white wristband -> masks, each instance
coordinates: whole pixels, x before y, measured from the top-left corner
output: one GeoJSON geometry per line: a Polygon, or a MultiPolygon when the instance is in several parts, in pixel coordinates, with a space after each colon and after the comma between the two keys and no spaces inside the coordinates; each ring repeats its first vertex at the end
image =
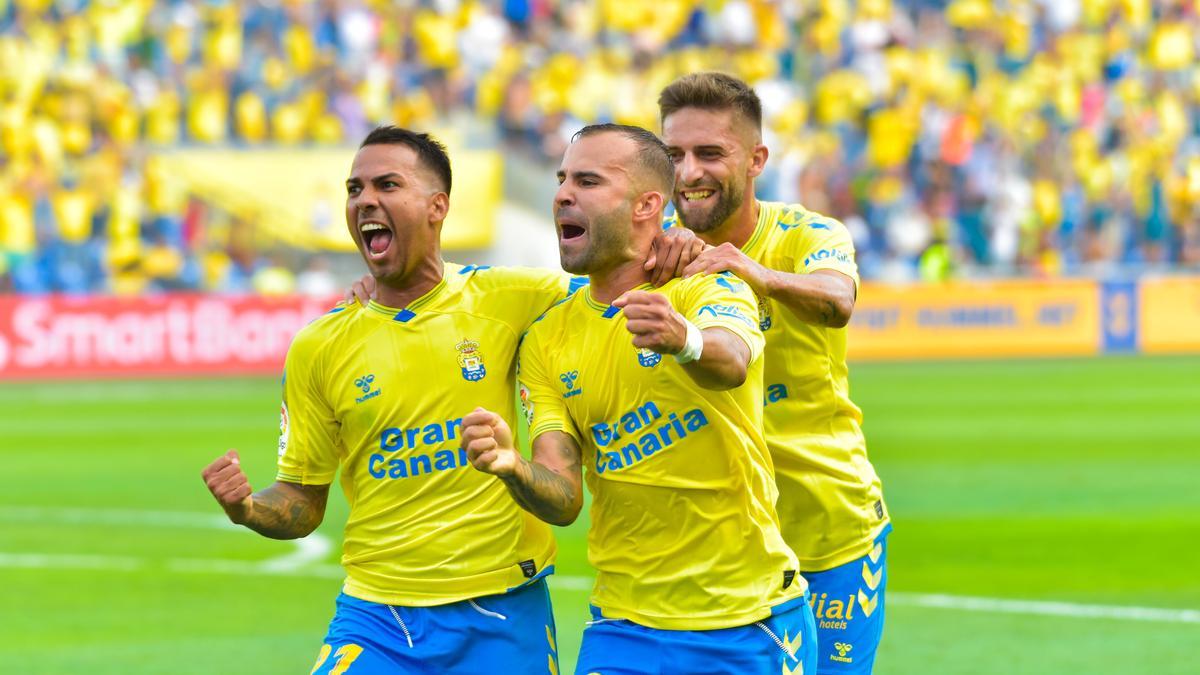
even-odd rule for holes
{"type": "Polygon", "coordinates": [[[686,326],[686,338],[684,347],[674,357],[677,363],[684,364],[692,362],[701,358],[704,342],[700,329],[688,320],[684,319],[686,326]]]}

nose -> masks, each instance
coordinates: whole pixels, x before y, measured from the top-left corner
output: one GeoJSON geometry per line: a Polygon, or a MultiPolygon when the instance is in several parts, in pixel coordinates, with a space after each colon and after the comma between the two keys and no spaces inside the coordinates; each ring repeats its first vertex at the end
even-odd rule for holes
{"type": "Polygon", "coordinates": [[[692,185],[697,183],[702,179],[704,172],[700,163],[691,152],[685,154],[676,162],[677,182],[683,185],[692,185]]]}
{"type": "Polygon", "coordinates": [[[361,189],[359,193],[351,198],[351,205],[354,210],[361,215],[366,213],[377,207],[379,203],[376,192],[368,186],[361,189]]]}
{"type": "Polygon", "coordinates": [[[565,206],[569,206],[574,204],[574,198],[568,182],[564,181],[559,187],[554,197],[554,205],[556,210],[565,206]]]}

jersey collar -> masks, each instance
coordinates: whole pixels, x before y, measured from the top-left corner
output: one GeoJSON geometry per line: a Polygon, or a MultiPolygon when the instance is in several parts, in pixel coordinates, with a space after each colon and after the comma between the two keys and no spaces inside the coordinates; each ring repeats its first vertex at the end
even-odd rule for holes
{"type": "Polygon", "coordinates": [[[747,242],[740,248],[744,252],[751,251],[764,237],[764,233],[769,226],[769,222],[774,216],[774,210],[770,204],[760,201],[756,201],[758,208],[758,215],[753,233],[747,242]]]}
{"type": "Polygon", "coordinates": [[[441,295],[447,286],[447,274],[443,273],[442,277],[436,285],[423,295],[409,303],[407,307],[401,309],[385,306],[373,300],[368,303],[367,310],[377,317],[402,323],[407,323],[417,316],[420,310],[430,304],[441,295]]]}
{"type": "MultiPolygon", "coordinates": [[[[592,287],[589,285],[576,292],[583,296],[584,300],[588,307],[601,313],[603,318],[612,318],[618,314],[620,310],[612,305],[599,302],[592,296],[592,287]]],[[[649,283],[643,283],[630,290],[651,290],[655,287],[649,283]]]]}

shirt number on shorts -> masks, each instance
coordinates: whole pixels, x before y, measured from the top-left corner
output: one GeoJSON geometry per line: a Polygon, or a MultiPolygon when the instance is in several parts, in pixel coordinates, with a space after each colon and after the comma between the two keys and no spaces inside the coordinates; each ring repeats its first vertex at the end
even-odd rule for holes
{"type": "MultiPolygon", "coordinates": [[[[359,657],[363,650],[362,647],[356,644],[347,644],[340,647],[335,654],[338,660],[335,667],[329,671],[329,675],[341,675],[346,672],[354,661],[359,657]]],[[[320,669],[328,658],[332,650],[330,645],[326,644],[321,647],[319,652],[317,661],[309,675],[320,669]]]]}

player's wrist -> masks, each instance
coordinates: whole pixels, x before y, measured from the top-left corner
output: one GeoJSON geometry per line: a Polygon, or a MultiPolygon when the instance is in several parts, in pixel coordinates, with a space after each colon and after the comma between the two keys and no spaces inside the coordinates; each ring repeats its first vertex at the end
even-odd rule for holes
{"type": "Polygon", "coordinates": [[[686,364],[700,359],[703,349],[704,342],[702,333],[696,325],[684,318],[680,317],[685,325],[685,339],[683,347],[672,355],[678,364],[686,364]]]}
{"type": "Polygon", "coordinates": [[[222,505],[231,522],[237,525],[245,525],[250,519],[250,515],[253,510],[253,497],[249,496],[241,501],[233,504],[224,504],[222,505]]]}
{"type": "Polygon", "coordinates": [[[750,284],[753,291],[760,297],[774,299],[782,287],[783,277],[778,271],[759,266],[759,273],[753,283],[750,284]]]}
{"type": "Polygon", "coordinates": [[[515,455],[514,461],[506,466],[499,468],[495,475],[504,482],[510,484],[525,484],[531,481],[531,473],[524,458],[514,449],[502,449],[501,452],[508,453],[515,455]]]}

